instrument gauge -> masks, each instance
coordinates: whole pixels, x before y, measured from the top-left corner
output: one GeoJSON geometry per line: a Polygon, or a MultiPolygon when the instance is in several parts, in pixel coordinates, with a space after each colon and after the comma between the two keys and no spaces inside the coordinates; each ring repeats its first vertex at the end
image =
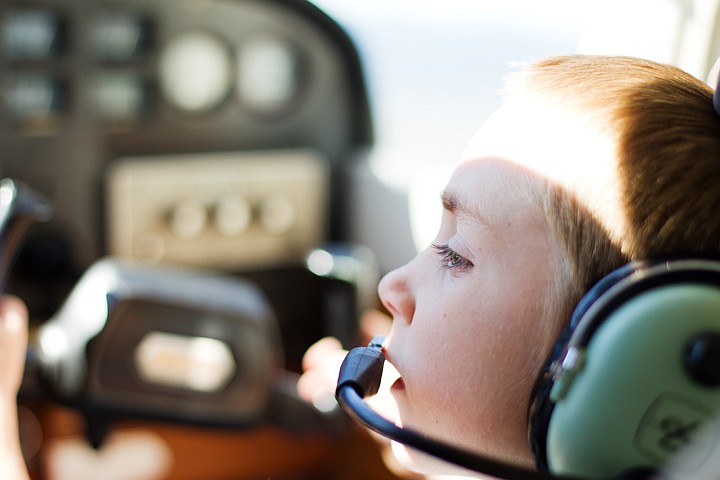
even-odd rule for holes
{"type": "Polygon", "coordinates": [[[161,56],[159,66],[159,85],[166,99],[174,106],[191,113],[204,113],[216,107],[226,98],[231,86],[232,66],[232,58],[228,47],[216,36],[200,31],[186,33],[172,40],[165,48],[161,56]]]}
{"type": "Polygon", "coordinates": [[[262,116],[283,115],[294,105],[301,88],[302,80],[301,76],[302,63],[297,50],[288,42],[281,39],[269,37],[259,37],[250,40],[240,47],[237,68],[237,94],[241,103],[250,110],[262,116]]]}

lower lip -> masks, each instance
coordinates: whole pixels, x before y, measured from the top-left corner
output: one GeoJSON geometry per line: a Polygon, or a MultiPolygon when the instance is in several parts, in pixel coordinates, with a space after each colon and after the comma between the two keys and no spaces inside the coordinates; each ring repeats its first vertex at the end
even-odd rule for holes
{"type": "Polygon", "coordinates": [[[391,386],[391,391],[403,391],[405,390],[405,386],[404,382],[402,378],[398,378],[391,386]]]}

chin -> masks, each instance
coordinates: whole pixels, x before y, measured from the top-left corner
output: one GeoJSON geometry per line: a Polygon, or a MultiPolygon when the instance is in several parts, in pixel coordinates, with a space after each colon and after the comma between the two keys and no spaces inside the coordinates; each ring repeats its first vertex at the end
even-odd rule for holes
{"type": "Polygon", "coordinates": [[[434,457],[394,441],[392,443],[392,451],[395,458],[404,468],[425,475],[443,475],[473,478],[485,478],[489,479],[495,477],[489,477],[473,471],[467,470],[450,463],[441,460],[434,457]]]}
{"type": "MultiPolygon", "coordinates": [[[[430,476],[449,476],[461,478],[473,478],[492,479],[496,478],[463,468],[392,440],[392,453],[398,463],[408,470],[430,476]]],[[[534,462],[528,448],[528,450],[518,446],[517,450],[513,449],[502,454],[478,451],[476,448],[472,449],[481,455],[485,454],[490,458],[518,467],[523,467],[531,470],[535,470],[534,462]]]]}

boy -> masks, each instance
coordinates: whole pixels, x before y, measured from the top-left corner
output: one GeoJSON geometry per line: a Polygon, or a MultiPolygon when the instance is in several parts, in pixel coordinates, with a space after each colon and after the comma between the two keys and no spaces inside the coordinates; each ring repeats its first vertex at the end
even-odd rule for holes
{"type": "MultiPolygon", "coordinates": [[[[628,261],[685,255],[716,256],[720,250],[720,118],[713,108],[712,88],[673,67],[631,58],[574,56],[546,59],[511,77],[504,102],[473,139],[442,195],[443,219],[436,241],[408,264],[388,274],[379,284],[380,299],[394,320],[384,346],[385,356],[401,375],[390,388],[398,410],[397,423],[451,444],[530,468],[535,464],[527,440],[527,408],[534,382],[552,346],[578,300],[600,278],[628,261]]],[[[308,352],[308,366],[312,370],[327,353],[327,342],[308,352]]],[[[313,375],[310,371],[299,387],[306,392],[313,375]]],[[[415,468],[423,460],[407,451],[415,468]]]]}

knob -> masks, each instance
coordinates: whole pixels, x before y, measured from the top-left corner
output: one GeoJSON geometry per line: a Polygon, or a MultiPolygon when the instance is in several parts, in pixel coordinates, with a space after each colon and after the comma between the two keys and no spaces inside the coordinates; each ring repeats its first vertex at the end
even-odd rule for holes
{"type": "Polygon", "coordinates": [[[252,208],[250,202],[241,196],[232,195],[223,198],[217,202],[214,214],[214,222],[217,229],[224,235],[230,237],[236,236],[241,234],[249,228],[252,221],[252,208]]]}
{"type": "Polygon", "coordinates": [[[186,199],[179,202],[170,212],[169,225],[171,230],[176,237],[185,240],[193,239],[199,236],[205,228],[207,221],[207,209],[203,203],[194,199],[186,199]]]}
{"type": "Polygon", "coordinates": [[[280,235],[284,234],[290,231],[297,221],[297,213],[295,207],[291,198],[281,194],[272,194],[263,199],[259,207],[259,219],[261,224],[266,231],[273,234],[280,235]]]}
{"type": "Polygon", "coordinates": [[[686,347],[684,358],[684,367],[689,376],[695,381],[700,384],[709,387],[720,387],[720,333],[716,332],[705,332],[697,335],[690,339],[686,347]]]}

